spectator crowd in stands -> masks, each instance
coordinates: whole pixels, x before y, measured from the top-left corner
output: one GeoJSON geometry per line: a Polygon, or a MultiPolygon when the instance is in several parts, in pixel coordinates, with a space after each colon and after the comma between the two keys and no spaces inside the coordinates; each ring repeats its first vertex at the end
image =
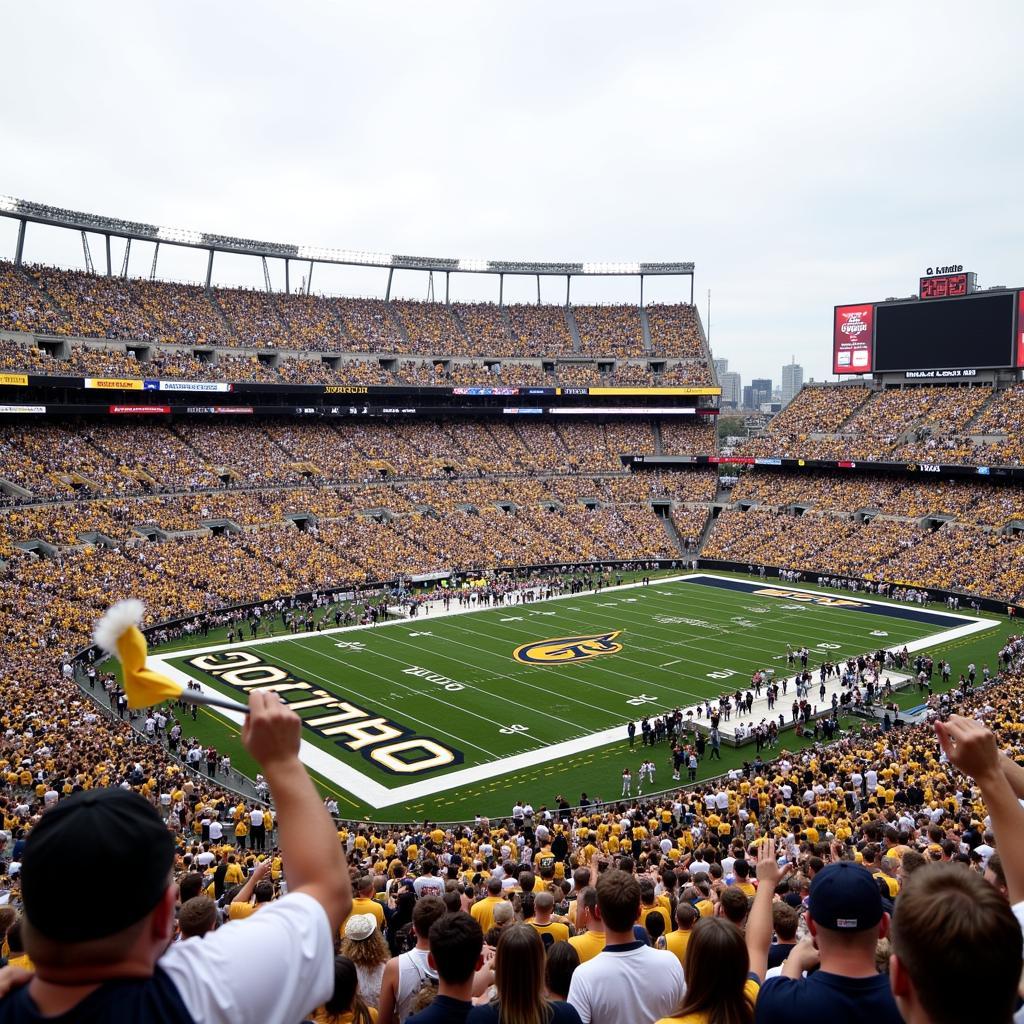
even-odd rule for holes
{"type": "Polygon", "coordinates": [[[774,457],[810,459],[940,463],[975,465],[1017,465],[1024,459],[1024,450],[1019,431],[1012,429],[1024,408],[1024,385],[1018,384],[996,391],[989,386],[912,386],[873,390],[860,386],[805,386],[786,408],[772,419],[764,432],[741,445],[735,453],[745,457],[774,457]]]}
{"type": "Polygon", "coordinates": [[[4,827],[13,844],[0,919],[8,968],[0,976],[0,1021],[100,1004],[106,1014],[156,1014],[156,1007],[183,1005],[196,1020],[500,1020],[516,1011],[535,1021],[778,1021],[862,1019],[902,1022],[961,1020],[969,1007],[982,1021],[1009,1021],[1018,1003],[1024,908],[1024,809],[1022,639],[1010,638],[1000,660],[1005,672],[976,693],[964,688],[935,699],[935,722],[885,732],[872,725],[837,742],[750,763],[713,782],[604,806],[553,800],[551,810],[516,801],[507,816],[445,827],[332,823],[298,760],[298,718],[267,694],[255,693],[243,741],[264,771],[274,810],[219,789],[220,765],[204,776],[183,771],[160,743],[125,744],[123,723],[96,715],[71,681],[47,682],[49,700],[33,700],[33,682],[5,697],[4,827]],[[89,914],[68,858],[91,876],[114,871],[122,894],[117,914],[89,914]],[[140,919],[155,936],[144,957],[135,943],[140,919]]]}
{"type": "MultiPolygon", "coordinates": [[[[18,267],[0,260],[0,329],[42,336],[92,338],[143,344],[257,350],[264,353],[307,352],[505,358],[624,358],[649,356],[676,360],[669,369],[672,382],[706,385],[711,379],[695,307],[688,305],[657,305],[642,313],[639,307],[623,305],[563,307],[559,306],[390,301],[234,288],[212,288],[130,278],[112,277],[42,266],[18,267]],[[568,319],[574,316],[581,340],[576,354],[568,319]],[[649,316],[651,349],[645,347],[641,315],[649,316]]],[[[612,383],[652,383],[652,374],[633,365],[612,383]]],[[[100,356],[90,349],[89,359],[99,367],[100,356]]],[[[33,356],[14,353],[22,361],[33,356]]]]}

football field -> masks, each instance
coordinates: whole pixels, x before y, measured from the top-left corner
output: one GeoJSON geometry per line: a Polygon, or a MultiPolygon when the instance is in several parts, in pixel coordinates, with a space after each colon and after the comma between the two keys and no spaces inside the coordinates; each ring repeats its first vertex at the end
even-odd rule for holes
{"type": "MultiPolygon", "coordinates": [[[[764,581],[697,573],[535,602],[468,611],[437,612],[371,626],[340,628],[153,655],[166,672],[243,700],[253,688],[274,689],[303,717],[302,758],[347,816],[387,820],[466,817],[466,807],[491,815],[508,813],[517,795],[550,805],[559,791],[584,781],[591,796],[616,797],[623,764],[640,765],[640,747],[623,762],[627,722],[671,708],[691,709],[705,699],[746,687],[754,670],[772,667],[779,679],[788,674],[786,646],[810,648],[810,665],[883,647],[927,650],[993,627],[993,620],[764,581]]],[[[241,717],[219,711],[228,750],[241,717]]],[[[665,743],[657,751],[661,787],[670,786],[665,743]]],[[[565,794],[575,804],[576,789],[565,794]]]]}

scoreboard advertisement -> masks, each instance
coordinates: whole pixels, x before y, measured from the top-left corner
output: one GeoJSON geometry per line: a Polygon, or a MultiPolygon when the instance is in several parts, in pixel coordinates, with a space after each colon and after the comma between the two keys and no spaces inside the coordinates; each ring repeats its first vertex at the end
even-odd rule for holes
{"type": "Polygon", "coordinates": [[[873,339],[874,305],[868,304],[837,306],[834,313],[833,359],[833,372],[838,375],[871,373],[873,369],[872,355],[873,339]]]}
{"type": "Polygon", "coordinates": [[[833,324],[833,373],[837,375],[874,374],[901,374],[906,379],[968,378],[983,370],[1024,368],[1024,290],[999,288],[978,292],[975,275],[958,266],[938,268],[943,272],[921,277],[918,297],[835,306],[833,324]]]}

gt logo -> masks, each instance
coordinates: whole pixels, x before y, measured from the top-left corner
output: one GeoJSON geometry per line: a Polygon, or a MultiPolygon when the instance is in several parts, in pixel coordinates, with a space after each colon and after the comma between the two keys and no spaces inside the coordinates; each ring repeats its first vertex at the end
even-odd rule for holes
{"type": "Polygon", "coordinates": [[[515,649],[512,656],[515,660],[529,664],[559,664],[588,660],[598,655],[619,653],[622,649],[622,645],[614,641],[621,631],[612,631],[604,633],[537,641],[521,645],[515,649]]]}

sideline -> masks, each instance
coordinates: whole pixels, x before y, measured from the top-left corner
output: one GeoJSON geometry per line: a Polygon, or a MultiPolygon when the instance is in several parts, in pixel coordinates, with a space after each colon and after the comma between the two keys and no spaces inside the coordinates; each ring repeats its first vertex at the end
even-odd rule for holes
{"type": "MultiPolygon", "coordinates": [[[[376,810],[400,803],[405,803],[575,755],[625,738],[625,721],[614,727],[562,742],[455,771],[443,776],[411,783],[395,788],[388,788],[307,740],[300,741],[300,760],[326,779],[340,786],[376,810]]],[[[403,618],[382,623],[333,628],[230,644],[220,644],[151,656],[151,661],[170,677],[183,684],[195,680],[167,660],[229,650],[242,649],[304,638],[395,626],[408,627],[418,619],[438,619],[455,615],[520,607],[524,604],[461,607],[443,611],[443,600],[427,603],[441,606],[442,610],[419,614],[415,619],[403,618]]],[[[897,651],[905,647],[912,653],[998,626],[998,621],[943,611],[942,616],[961,620],[963,625],[914,641],[887,649],[897,651]]],[[[733,581],[732,577],[700,572],[658,578],[649,585],[654,586],[711,579],[733,581]]],[[[774,589],[820,597],[830,597],[826,591],[779,585],[774,589]]],[[[904,608],[902,603],[857,597],[858,602],[894,609],[894,613],[904,608]]],[[[591,592],[561,595],[528,603],[535,604],[594,596],[591,592]]],[[[216,713],[237,725],[244,721],[242,713],[216,708],[216,713]]],[[[629,590],[648,586],[638,582],[602,588],[600,593],[629,590]]],[[[764,588],[771,586],[766,580],[764,588]]]]}

